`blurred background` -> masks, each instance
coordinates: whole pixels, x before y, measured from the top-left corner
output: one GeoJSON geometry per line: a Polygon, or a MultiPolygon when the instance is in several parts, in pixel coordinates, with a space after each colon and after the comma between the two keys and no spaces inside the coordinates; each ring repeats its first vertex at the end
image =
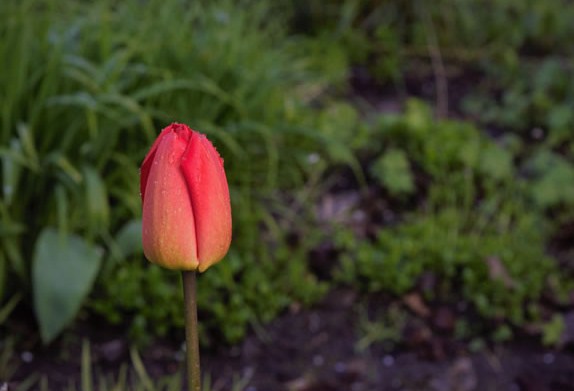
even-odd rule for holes
{"type": "Polygon", "coordinates": [[[147,263],[141,249],[139,166],[159,130],[176,120],[208,135],[224,158],[232,197],[234,240],[227,258],[200,277],[198,294],[205,390],[463,390],[574,390],[574,8],[570,0],[496,0],[360,0],[196,1],[168,0],[2,0],[0,12],[0,390],[182,390],[183,325],[180,275],[147,263]]]}

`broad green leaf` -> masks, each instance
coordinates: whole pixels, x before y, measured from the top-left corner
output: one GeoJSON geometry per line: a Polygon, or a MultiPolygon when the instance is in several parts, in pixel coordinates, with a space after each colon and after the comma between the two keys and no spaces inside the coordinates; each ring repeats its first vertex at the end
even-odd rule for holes
{"type": "Polygon", "coordinates": [[[142,224],[141,220],[131,220],[122,227],[117,235],[116,240],[118,246],[124,258],[132,254],[141,253],[143,252],[142,239],[142,224]]]}
{"type": "Polygon", "coordinates": [[[41,336],[44,343],[49,343],[73,320],[87,294],[90,290],[100,267],[102,254],[99,248],[89,244],[79,236],[62,234],[52,228],[45,228],[41,233],[36,243],[32,269],[32,275],[34,303],[36,315],[39,323],[41,336]]]}

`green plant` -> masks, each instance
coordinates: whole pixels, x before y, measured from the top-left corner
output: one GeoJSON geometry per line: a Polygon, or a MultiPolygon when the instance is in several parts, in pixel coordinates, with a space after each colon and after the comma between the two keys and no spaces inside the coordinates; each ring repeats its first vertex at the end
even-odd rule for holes
{"type": "Polygon", "coordinates": [[[43,341],[50,342],[74,317],[92,286],[100,267],[102,252],[98,247],[92,246],[81,238],[75,235],[67,235],[49,228],[44,228],[37,241],[32,268],[32,281],[34,285],[34,304],[40,327],[40,333],[43,341]],[[67,275],[72,276],[68,281],[62,282],[62,276],[67,275]]]}
{"type": "Polygon", "coordinates": [[[560,58],[551,57],[538,61],[526,61],[509,75],[500,94],[500,100],[495,102],[486,97],[495,92],[485,88],[476,92],[468,97],[464,105],[467,111],[475,115],[484,123],[495,124],[499,126],[504,126],[507,130],[528,136],[537,139],[544,139],[549,146],[556,146],[566,142],[571,142],[570,130],[574,124],[574,119],[568,107],[574,99],[574,85],[569,78],[570,68],[562,66],[560,58]],[[529,77],[530,82],[526,82],[525,77],[529,77]]]}
{"type": "Polygon", "coordinates": [[[363,352],[374,344],[382,344],[386,349],[390,350],[401,342],[406,321],[406,314],[400,308],[395,305],[385,309],[384,313],[378,315],[375,319],[371,320],[365,308],[360,308],[358,329],[359,337],[355,347],[358,351],[363,352]]]}
{"type": "MultiPolygon", "coordinates": [[[[560,290],[567,287],[566,280],[560,278],[555,262],[545,254],[545,244],[552,225],[544,213],[544,208],[535,206],[532,201],[530,183],[519,179],[514,163],[514,153],[510,146],[495,144],[472,125],[458,121],[438,121],[433,119],[427,107],[417,101],[409,101],[405,114],[382,117],[373,130],[373,139],[369,145],[370,151],[382,151],[371,167],[373,174],[379,173],[389,156],[399,155],[403,166],[412,161],[427,177],[428,189],[426,199],[419,209],[403,215],[400,224],[379,229],[374,240],[357,240],[348,230],[340,229],[335,236],[336,247],[342,252],[340,268],[336,275],[339,281],[358,286],[369,292],[387,291],[400,296],[416,287],[423,273],[431,273],[440,281],[434,290],[424,292],[430,300],[447,300],[454,297],[461,297],[472,305],[484,319],[505,319],[518,326],[529,320],[537,320],[537,313],[527,310],[528,306],[537,302],[547,286],[548,278],[557,279],[560,290]]],[[[508,338],[510,329],[504,324],[493,334],[495,338],[508,338]]],[[[385,187],[392,189],[394,176],[380,177],[385,187]]],[[[408,178],[413,172],[395,168],[393,174],[408,178]]],[[[541,188],[548,192],[553,189],[546,184],[540,184],[541,188]]],[[[389,196],[399,198],[398,194],[391,192],[389,196]]]]}
{"type": "Polygon", "coordinates": [[[566,327],[563,317],[556,313],[548,322],[543,325],[542,330],[542,341],[544,345],[549,346],[556,346],[560,344],[562,340],[564,331],[565,331],[566,327]]]}
{"type": "Polygon", "coordinates": [[[538,222],[530,216],[514,215],[515,223],[506,227],[499,218],[489,218],[478,213],[467,216],[464,212],[454,209],[448,209],[429,216],[411,216],[410,221],[394,228],[380,231],[376,242],[358,241],[350,245],[347,240],[341,262],[341,268],[338,277],[341,281],[359,285],[370,292],[387,291],[401,295],[414,288],[422,272],[431,272],[443,282],[438,290],[429,293],[429,299],[444,300],[460,295],[475,306],[480,314],[486,318],[506,318],[517,324],[523,323],[528,315],[523,308],[527,303],[540,299],[547,275],[557,273],[554,264],[544,253],[543,233],[537,229],[538,222]],[[499,261],[506,272],[497,274],[487,260],[493,257],[499,261]]]}
{"type": "MultiPolygon", "coordinates": [[[[169,282],[165,277],[134,272],[134,256],[141,256],[137,223],[141,209],[138,167],[158,129],[173,121],[185,122],[210,136],[225,159],[234,210],[235,253],[248,260],[234,267],[231,279],[239,277],[250,264],[259,269],[259,278],[268,280],[270,285],[283,276],[274,265],[271,248],[260,249],[260,237],[278,221],[289,219],[292,212],[282,206],[282,197],[303,186],[315,186],[309,178],[319,178],[328,161],[352,162],[354,156],[346,150],[341,138],[329,138],[311,105],[331,85],[341,85],[345,72],[345,61],[327,65],[300,48],[314,43],[302,37],[288,37],[284,17],[268,3],[223,1],[186,4],[176,1],[151,1],[143,8],[136,0],[119,3],[108,1],[67,4],[46,0],[7,1],[0,3],[0,54],[4,60],[0,83],[0,155],[2,191],[0,195],[0,308],[9,308],[17,297],[25,298],[21,304],[30,306],[29,293],[43,283],[42,294],[58,295],[58,286],[45,279],[40,270],[51,265],[39,238],[57,236],[82,245],[91,262],[86,278],[77,278],[65,267],[61,279],[74,279],[81,287],[69,296],[68,311],[57,326],[49,324],[58,310],[37,300],[36,310],[46,343],[58,334],[70,321],[89,290],[96,272],[98,291],[108,298],[117,289],[111,286],[129,273],[138,288],[151,281],[160,288],[169,282]],[[321,164],[312,165],[308,163],[310,154],[320,156],[321,164]],[[260,216],[267,224],[262,230],[260,216]]],[[[267,319],[299,294],[280,282],[285,288],[263,318],[267,319]]],[[[251,313],[240,312],[230,326],[241,324],[237,330],[224,332],[234,340],[251,320],[251,313]]],[[[297,265],[289,266],[295,275],[306,275],[303,255],[297,257],[297,265]]],[[[139,304],[126,304],[132,292],[117,293],[130,312],[140,308],[139,304]]],[[[150,289],[151,302],[165,303],[167,294],[150,289]]],[[[244,300],[241,293],[235,292],[232,300],[236,309],[244,300]]],[[[100,304],[95,309],[114,319],[113,311],[100,304]]],[[[151,315],[137,333],[158,320],[151,315]]],[[[339,56],[336,48],[323,47],[332,57],[339,56]]],[[[301,291],[307,298],[316,297],[310,288],[301,291]]],[[[171,319],[169,309],[157,319],[171,319]]],[[[162,326],[149,326],[162,334],[162,326]]],[[[221,322],[225,308],[216,319],[221,322]]]]}
{"type": "Polygon", "coordinates": [[[95,291],[95,297],[89,301],[89,307],[112,324],[126,325],[129,331],[130,339],[135,343],[149,342],[151,336],[164,336],[173,328],[182,328],[184,323],[180,313],[183,306],[181,295],[181,288],[178,276],[151,265],[142,264],[140,257],[124,261],[114,268],[114,272],[98,284],[95,291]],[[127,325],[125,319],[130,319],[127,325]]]}
{"type": "MultiPolygon", "coordinates": [[[[198,276],[198,301],[202,344],[209,344],[214,341],[234,343],[241,339],[250,325],[268,322],[293,301],[309,304],[319,299],[326,290],[326,285],[318,282],[306,269],[304,259],[306,246],[294,252],[282,244],[272,252],[264,246],[247,254],[241,254],[232,248],[226,259],[217,266],[217,273],[208,273],[198,276]]],[[[147,266],[141,264],[141,259],[127,261],[99,285],[96,296],[90,301],[90,308],[113,324],[125,324],[127,318],[132,319],[128,326],[132,341],[138,343],[149,342],[150,336],[164,336],[173,329],[183,327],[180,279],[170,273],[151,265],[147,266]]]]}
{"type": "Polygon", "coordinates": [[[562,156],[545,149],[541,149],[524,163],[524,169],[529,173],[530,177],[528,184],[529,194],[537,205],[542,209],[559,208],[572,210],[574,206],[574,172],[574,165],[562,156]]]}
{"type": "Polygon", "coordinates": [[[376,178],[378,182],[384,185],[393,196],[397,197],[403,195],[408,195],[413,193],[415,189],[413,175],[410,168],[408,160],[404,152],[400,150],[395,150],[391,149],[378,158],[371,167],[372,175],[376,178]]]}

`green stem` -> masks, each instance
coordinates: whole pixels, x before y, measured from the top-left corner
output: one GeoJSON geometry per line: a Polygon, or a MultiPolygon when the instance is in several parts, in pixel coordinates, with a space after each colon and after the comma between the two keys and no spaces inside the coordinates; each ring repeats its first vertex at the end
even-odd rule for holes
{"type": "Polygon", "coordinates": [[[188,391],[201,391],[200,364],[198,337],[197,299],[196,294],[196,271],[183,271],[182,275],[184,294],[185,320],[186,338],[186,355],[188,379],[188,391]]]}

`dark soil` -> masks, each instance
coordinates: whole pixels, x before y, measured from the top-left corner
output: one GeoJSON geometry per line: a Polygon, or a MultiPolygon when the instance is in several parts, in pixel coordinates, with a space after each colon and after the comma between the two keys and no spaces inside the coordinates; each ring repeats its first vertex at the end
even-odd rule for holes
{"type": "MultiPolygon", "coordinates": [[[[203,373],[211,377],[212,391],[232,389],[232,382],[242,381],[248,391],[412,390],[460,391],[483,390],[542,391],[574,390],[574,351],[566,347],[561,350],[543,349],[539,343],[523,339],[508,345],[501,345],[483,349],[476,353],[470,353],[464,344],[456,342],[448,336],[451,321],[447,308],[436,312],[425,321],[413,314],[403,329],[405,344],[398,346],[379,341],[365,345],[358,342],[364,335],[360,330],[365,315],[359,311],[357,294],[349,290],[332,291],[320,304],[311,309],[293,308],[257,333],[253,332],[240,345],[212,351],[204,350],[202,358],[203,373]]],[[[15,390],[19,383],[34,373],[43,373],[48,379],[52,390],[65,389],[73,378],[79,384],[81,348],[81,335],[71,340],[61,340],[48,349],[34,352],[17,351],[18,369],[7,390],[15,390]]],[[[92,364],[103,372],[115,372],[129,357],[129,342],[115,330],[97,328],[81,325],[78,334],[87,333],[91,339],[92,364]]],[[[155,379],[181,370],[183,356],[180,343],[158,342],[141,352],[148,374],[155,379]]],[[[369,312],[385,314],[388,306],[397,305],[385,298],[369,297],[369,312]]]]}

